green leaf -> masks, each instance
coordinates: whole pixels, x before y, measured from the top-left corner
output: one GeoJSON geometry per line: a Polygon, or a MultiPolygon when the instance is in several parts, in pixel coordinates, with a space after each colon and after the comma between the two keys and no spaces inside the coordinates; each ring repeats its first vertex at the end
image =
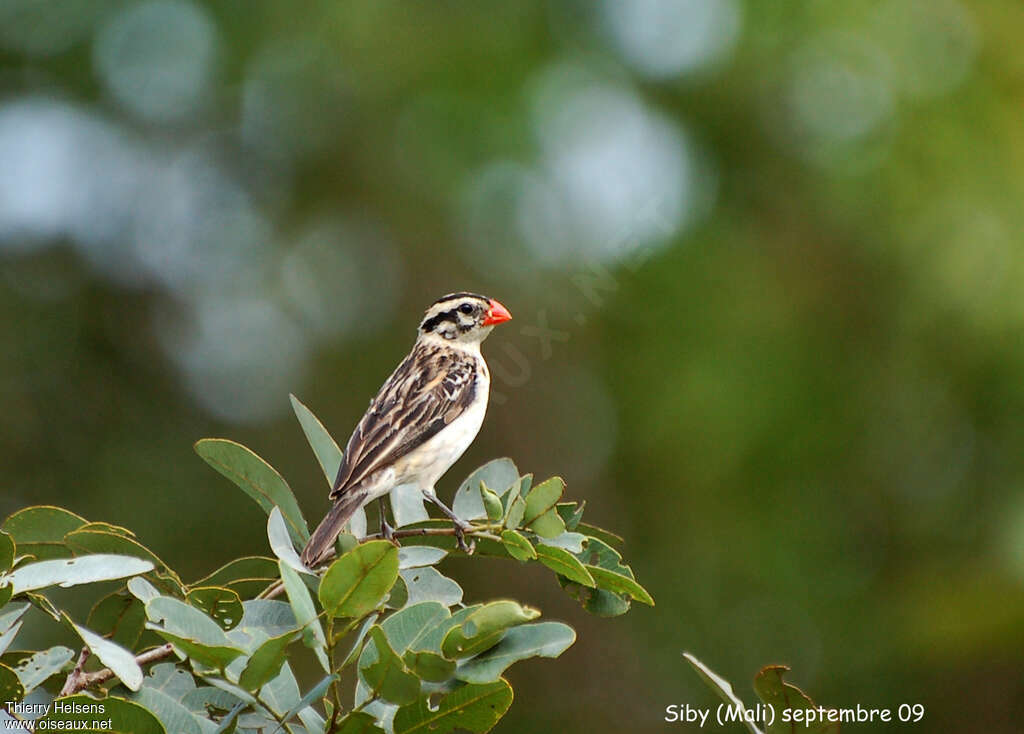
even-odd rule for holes
{"type": "MultiPolygon", "coordinates": [[[[445,608],[446,616],[442,615],[432,626],[425,627],[418,635],[414,641],[410,643],[409,649],[433,651],[441,654],[443,640],[450,630],[466,621],[469,616],[483,608],[483,604],[475,604],[459,609],[452,614],[445,608]]],[[[390,620],[384,620],[385,631],[390,620]]]]}
{"type": "Polygon", "coordinates": [[[106,639],[87,629],[76,624],[65,615],[65,622],[71,625],[86,645],[102,664],[111,670],[119,680],[132,691],[138,691],[142,684],[144,676],[141,668],[136,661],[133,653],[117,644],[106,639]]]}
{"type": "Polygon", "coordinates": [[[489,731],[505,713],[512,703],[513,693],[508,683],[502,679],[493,683],[480,685],[472,684],[463,686],[448,694],[435,705],[431,705],[431,696],[422,696],[414,702],[400,708],[395,715],[393,725],[394,734],[449,734],[457,730],[465,730],[479,734],[489,731]]]}
{"type": "Polygon", "coordinates": [[[555,538],[565,533],[565,525],[555,509],[551,508],[539,517],[529,523],[524,523],[525,526],[542,538],[555,538]]]}
{"type": "Polygon", "coordinates": [[[423,651],[407,650],[403,656],[403,660],[408,668],[422,680],[432,682],[444,682],[451,678],[456,668],[456,663],[443,657],[439,654],[431,651],[423,651]]]}
{"type": "Polygon", "coordinates": [[[289,531],[296,544],[303,546],[309,537],[308,529],[297,502],[288,484],[278,472],[254,452],[238,443],[224,439],[202,439],[195,444],[195,450],[204,460],[248,494],[269,515],[275,505],[280,507],[289,527],[289,531]]]}
{"type": "Polygon", "coordinates": [[[26,693],[25,689],[19,677],[14,670],[3,664],[0,664],[0,703],[7,702],[18,702],[22,701],[26,693]]]}
{"type": "Polygon", "coordinates": [[[504,517],[504,510],[501,499],[498,494],[489,489],[485,483],[481,480],[480,485],[480,495],[487,518],[491,522],[496,522],[504,517]]]}
{"type": "Polygon", "coordinates": [[[588,537],[584,551],[576,556],[585,562],[588,571],[594,578],[599,588],[627,596],[652,606],[654,601],[647,591],[635,581],[631,568],[621,563],[621,555],[609,545],[594,537],[588,537]]]}
{"type": "Polygon", "coordinates": [[[593,587],[587,587],[569,580],[561,575],[557,579],[564,592],[579,603],[588,613],[601,617],[613,617],[622,615],[629,611],[631,604],[630,600],[611,592],[593,587]]]}
{"type": "Polygon", "coordinates": [[[368,713],[359,711],[347,714],[339,723],[337,734],[385,734],[386,731],[377,726],[375,717],[368,713]]]}
{"type": "Polygon", "coordinates": [[[239,678],[239,685],[250,691],[256,691],[269,681],[278,675],[285,661],[287,648],[290,644],[300,638],[302,634],[301,630],[294,630],[267,640],[251,655],[245,668],[239,678]]]}
{"type": "Polygon", "coordinates": [[[568,530],[555,537],[546,538],[544,544],[550,546],[558,547],[575,554],[582,553],[588,542],[588,538],[580,533],[572,532],[568,530]]]}
{"type": "Polygon", "coordinates": [[[191,674],[187,671],[177,667],[176,663],[158,663],[152,667],[150,674],[144,679],[143,687],[159,690],[177,701],[182,701],[185,696],[196,689],[196,684],[191,674]]]}
{"type": "Polygon", "coordinates": [[[518,485],[519,475],[514,463],[509,458],[500,458],[491,461],[475,470],[464,480],[455,494],[452,509],[461,519],[479,519],[487,516],[480,494],[480,483],[484,483],[494,491],[500,498],[514,485],[518,485]]]}
{"type": "Polygon", "coordinates": [[[333,617],[360,617],[376,608],[386,597],[398,576],[398,553],[394,545],[384,539],[363,543],[334,561],[325,573],[320,583],[318,595],[324,610],[333,617]]]}
{"type": "MultiPolygon", "coordinates": [[[[409,649],[424,649],[420,647],[428,632],[444,621],[450,619],[451,615],[447,607],[434,600],[410,605],[389,616],[381,625],[388,638],[389,644],[400,654],[409,649]]],[[[439,641],[436,651],[440,652],[439,641]]]]}
{"type": "Polygon", "coordinates": [[[400,609],[408,604],[409,598],[409,590],[407,585],[404,580],[400,575],[392,587],[388,596],[385,602],[385,607],[396,610],[400,609]]]}
{"type": "Polygon", "coordinates": [[[581,521],[585,507],[586,500],[578,504],[575,502],[560,502],[556,504],[556,509],[559,515],[562,519],[568,531],[575,531],[581,521]]]}
{"type": "Polygon", "coordinates": [[[234,560],[197,582],[194,586],[220,586],[233,590],[243,599],[249,599],[255,597],[276,580],[279,574],[277,560],[266,557],[253,556],[234,560]]]}
{"type": "Polygon", "coordinates": [[[51,704],[49,713],[37,720],[37,731],[72,728],[74,722],[87,727],[102,721],[107,728],[75,728],[75,731],[98,732],[118,732],[122,734],[169,734],[154,714],[139,704],[122,699],[111,697],[97,699],[85,694],[77,695],[58,699],[51,704]]]}
{"type": "Polygon", "coordinates": [[[270,546],[276,557],[301,573],[311,574],[310,570],[303,564],[292,542],[285,520],[279,508],[275,506],[268,516],[267,532],[270,546]]]}
{"type": "Polygon", "coordinates": [[[633,579],[616,573],[600,567],[587,565],[586,568],[596,582],[598,588],[625,595],[650,606],[654,606],[654,600],[646,590],[633,579]]]}
{"type": "Polygon", "coordinates": [[[0,655],[2,655],[11,645],[21,629],[22,622],[18,621],[2,634],[0,634],[0,655]]]}
{"type": "Polygon", "coordinates": [[[203,734],[203,730],[198,717],[181,702],[180,698],[152,683],[151,679],[147,679],[146,684],[137,693],[132,696],[133,701],[143,706],[159,718],[167,733],[182,734],[203,734]]]}
{"type": "Polygon", "coordinates": [[[372,641],[373,651],[368,655],[371,659],[375,653],[376,660],[359,668],[360,676],[373,695],[397,704],[411,703],[419,696],[420,680],[407,670],[402,660],[391,647],[383,630],[377,625],[370,628],[369,635],[372,641]]]}
{"type": "Polygon", "coordinates": [[[564,491],[565,483],[560,477],[552,477],[531,489],[525,498],[526,504],[525,513],[523,519],[523,525],[529,526],[542,516],[554,509],[564,491]]]}
{"type": "Polygon", "coordinates": [[[38,560],[69,557],[71,553],[64,544],[64,538],[66,534],[86,524],[85,519],[65,509],[52,506],[33,506],[19,511],[8,517],[0,528],[9,534],[16,544],[19,553],[33,556],[38,560]]]}
{"type": "Polygon", "coordinates": [[[0,586],[0,608],[2,608],[8,604],[13,597],[13,587],[9,586],[0,586]]]}
{"type": "Polygon", "coordinates": [[[259,600],[248,600],[242,603],[244,611],[240,622],[237,627],[227,633],[227,637],[238,647],[249,653],[254,652],[258,645],[269,638],[300,629],[293,610],[286,601],[261,599],[259,600]]]}
{"type": "Polygon", "coordinates": [[[317,417],[300,401],[292,394],[290,398],[293,409],[313,452],[325,475],[328,484],[332,486],[338,473],[343,454],[340,448],[317,417]]]}
{"type": "Polygon", "coordinates": [[[475,657],[460,664],[455,676],[460,680],[471,683],[485,683],[499,679],[501,675],[509,666],[518,661],[537,656],[551,658],[556,658],[573,644],[576,638],[575,631],[567,625],[557,622],[532,623],[509,629],[497,645],[475,657]]]}
{"type": "Polygon", "coordinates": [[[56,607],[45,595],[36,593],[28,592],[26,597],[32,606],[51,617],[55,621],[59,622],[61,619],[61,613],[56,607]]]}
{"type": "Polygon", "coordinates": [[[502,541],[511,556],[517,560],[524,561],[537,558],[537,553],[532,544],[521,534],[514,530],[504,530],[501,534],[502,541]]]}
{"type": "Polygon", "coordinates": [[[5,633],[18,622],[23,615],[29,610],[30,606],[27,602],[20,604],[13,604],[0,611],[0,634],[5,633]]]}
{"type": "Polygon", "coordinates": [[[226,588],[214,586],[203,586],[191,589],[186,596],[186,601],[212,618],[223,630],[228,631],[238,625],[242,618],[244,610],[241,600],[236,592],[226,588]]]}
{"type": "Polygon", "coordinates": [[[67,546],[77,553],[108,554],[137,557],[152,562],[154,566],[166,568],[165,564],[153,553],[132,537],[106,530],[100,530],[93,528],[91,524],[67,534],[64,539],[67,546]]]}
{"type": "MultiPolygon", "coordinates": [[[[419,487],[414,484],[397,485],[390,490],[389,498],[396,527],[402,527],[430,519],[424,504],[424,497],[419,487]]],[[[365,524],[365,515],[362,520],[365,524]]],[[[362,535],[365,535],[365,526],[362,535]]]]}
{"type": "Polygon", "coordinates": [[[458,583],[442,574],[433,567],[426,567],[403,570],[399,572],[408,590],[408,597],[407,604],[417,604],[428,601],[434,601],[450,607],[460,603],[463,597],[463,590],[458,583]]]}
{"type": "Polygon", "coordinates": [[[398,549],[399,559],[399,570],[435,565],[447,556],[447,551],[443,549],[439,548],[424,546],[406,546],[398,549]]]}
{"type": "Polygon", "coordinates": [[[795,732],[805,732],[817,734],[839,734],[839,722],[820,721],[818,717],[811,723],[807,723],[808,714],[820,714],[815,710],[819,708],[801,689],[783,680],[785,673],[791,669],[783,665],[769,665],[762,669],[755,678],[753,686],[759,698],[773,709],[775,717],[767,727],[765,734],[789,734],[795,732]],[[791,715],[788,722],[782,713],[786,711],[794,712],[803,711],[808,713],[801,715],[791,715]]]}
{"type": "Polygon", "coordinates": [[[180,702],[194,713],[201,715],[212,715],[217,716],[227,713],[239,704],[246,704],[247,702],[222,689],[211,686],[198,686],[185,693],[180,702]]]}
{"type": "Polygon", "coordinates": [[[234,646],[217,623],[197,609],[179,600],[168,597],[158,597],[146,602],[146,613],[152,624],[146,626],[177,647],[202,665],[222,670],[244,652],[234,646]]]}
{"type": "Polygon", "coordinates": [[[330,673],[330,665],[326,654],[327,644],[325,635],[308,589],[297,572],[282,562],[279,562],[279,569],[286,592],[297,623],[303,629],[309,630],[309,638],[304,638],[304,642],[307,646],[312,648],[325,672],[330,673]]]}
{"type": "Polygon", "coordinates": [[[238,702],[221,718],[218,725],[212,734],[234,734],[237,728],[238,718],[241,713],[246,707],[245,702],[238,702]]]}
{"type": "Polygon", "coordinates": [[[124,590],[120,590],[101,599],[91,610],[86,623],[87,627],[121,645],[130,649],[136,645],[144,628],[146,618],[144,606],[141,601],[124,590]]]}
{"type": "Polygon", "coordinates": [[[113,555],[92,555],[71,559],[56,559],[32,563],[22,566],[14,571],[7,577],[14,588],[15,595],[25,592],[57,585],[64,587],[68,587],[100,581],[120,579],[152,571],[155,567],[151,562],[132,557],[113,555]]]}
{"type": "Polygon", "coordinates": [[[506,629],[531,621],[541,615],[539,611],[510,600],[503,600],[485,604],[447,632],[441,645],[441,652],[446,658],[453,659],[471,657],[493,646],[503,635],[506,629]]]}
{"type": "Polygon", "coordinates": [[[621,545],[625,542],[621,536],[593,525],[587,523],[579,522],[577,526],[574,530],[589,536],[595,537],[609,546],[617,545],[621,545]]]}
{"type": "Polygon", "coordinates": [[[0,532],[0,573],[8,571],[13,567],[16,552],[15,543],[12,537],[6,532],[0,532]]]}
{"type": "Polygon", "coordinates": [[[151,600],[161,596],[160,591],[145,579],[140,577],[136,577],[129,580],[126,585],[127,591],[144,604],[148,603],[151,600]]]}
{"type": "Polygon", "coordinates": [[[260,694],[260,700],[276,713],[285,716],[291,716],[300,709],[301,693],[294,675],[289,665],[286,661],[278,675],[262,687],[260,694]]]}
{"type": "Polygon", "coordinates": [[[746,716],[747,708],[735,693],[730,683],[712,671],[708,667],[689,652],[683,652],[684,657],[708,686],[713,691],[728,705],[735,708],[750,734],[762,734],[753,723],[752,717],[746,716]]]}
{"type": "Polygon", "coordinates": [[[19,657],[12,665],[24,688],[26,695],[55,675],[62,672],[64,668],[73,659],[75,654],[71,649],[61,646],[55,646],[48,649],[19,657]]]}
{"type": "Polygon", "coordinates": [[[328,689],[333,682],[337,680],[339,676],[335,674],[330,674],[322,679],[301,698],[282,718],[286,722],[297,715],[303,718],[304,724],[307,719],[303,717],[303,712],[315,702],[324,697],[328,689]]]}
{"type": "Polygon", "coordinates": [[[153,562],[158,576],[155,580],[163,586],[170,584],[169,590],[176,594],[184,593],[183,585],[179,577],[155,554],[144,546],[126,529],[104,523],[89,523],[65,536],[65,544],[78,556],[86,553],[99,554],[107,554],[136,557],[153,562]]]}
{"type": "Polygon", "coordinates": [[[525,499],[519,495],[509,495],[513,497],[509,503],[504,522],[505,527],[511,529],[515,529],[520,527],[525,513],[526,507],[525,499]]]}
{"type": "Polygon", "coordinates": [[[597,586],[595,579],[584,565],[572,554],[561,548],[538,544],[536,550],[538,560],[547,567],[571,580],[586,586],[592,587],[597,586]]]}

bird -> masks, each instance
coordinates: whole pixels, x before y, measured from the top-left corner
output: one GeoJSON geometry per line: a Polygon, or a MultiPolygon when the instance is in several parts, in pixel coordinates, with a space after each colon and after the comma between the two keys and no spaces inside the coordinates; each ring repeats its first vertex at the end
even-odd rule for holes
{"type": "MultiPolygon", "coordinates": [[[[413,348],[384,383],[349,438],[329,498],[335,503],[313,533],[300,556],[307,568],[315,568],[331,557],[339,533],[354,513],[369,502],[386,496],[396,485],[413,484],[455,524],[455,534],[460,548],[468,552],[463,533],[470,527],[437,497],[434,486],[471,444],[482,426],[489,397],[490,375],[480,347],[495,326],[513,318],[507,308],[496,300],[472,292],[457,292],[442,296],[427,308],[420,323],[413,348]]],[[[383,536],[391,539],[391,531],[381,511],[383,536]]]]}

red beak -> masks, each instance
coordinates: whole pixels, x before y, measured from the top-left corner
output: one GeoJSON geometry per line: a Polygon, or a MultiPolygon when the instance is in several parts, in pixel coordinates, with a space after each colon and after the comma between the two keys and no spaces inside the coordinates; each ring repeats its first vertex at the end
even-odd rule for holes
{"type": "Polygon", "coordinates": [[[485,326],[490,326],[495,325],[509,321],[512,317],[507,308],[495,299],[490,299],[490,308],[482,324],[485,326]]]}

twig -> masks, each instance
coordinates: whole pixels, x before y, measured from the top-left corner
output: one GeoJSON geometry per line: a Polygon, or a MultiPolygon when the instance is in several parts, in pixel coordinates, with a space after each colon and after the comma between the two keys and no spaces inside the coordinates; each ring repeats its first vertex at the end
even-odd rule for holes
{"type": "Polygon", "coordinates": [[[79,654],[77,662],[73,669],[69,674],[59,694],[60,697],[68,696],[80,689],[77,687],[80,681],[85,675],[83,669],[90,655],[90,649],[84,645],[79,654]]]}
{"type": "MultiPolygon", "coordinates": [[[[116,677],[114,673],[108,667],[93,673],[81,673],[81,666],[84,662],[80,657],[80,662],[69,676],[59,695],[61,697],[73,694],[90,687],[104,683],[116,677]]],[[[164,659],[172,655],[173,649],[172,644],[168,643],[140,654],[135,658],[137,663],[141,666],[164,659]]],[[[83,648],[84,657],[88,658],[88,648],[83,648]]]]}
{"type": "MultiPolygon", "coordinates": [[[[443,528],[426,528],[396,529],[391,531],[391,538],[397,538],[432,536],[455,536],[458,531],[454,528],[441,527],[443,528]]],[[[262,600],[273,599],[281,595],[284,590],[283,582],[275,581],[255,597],[262,600]]],[[[498,542],[502,541],[499,537],[487,531],[491,526],[476,526],[476,528],[465,532],[466,536],[482,538],[498,542]]],[[[369,540],[376,540],[384,538],[383,534],[378,532],[363,537],[361,542],[369,540]]],[[[331,549],[324,562],[333,560],[336,555],[336,550],[331,549]]]]}

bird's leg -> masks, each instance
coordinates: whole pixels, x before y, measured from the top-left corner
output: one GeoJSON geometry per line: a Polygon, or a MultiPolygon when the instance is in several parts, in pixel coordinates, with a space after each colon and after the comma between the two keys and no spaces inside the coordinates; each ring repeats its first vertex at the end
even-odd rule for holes
{"type": "Polygon", "coordinates": [[[453,522],[454,526],[455,536],[459,549],[468,554],[472,554],[476,544],[473,540],[469,546],[465,540],[465,532],[471,529],[471,525],[461,519],[437,497],[432,488],[422,490],[423,496],[435,505],[453,522]]]}
{"type": "Polygon", "coordinates": [[[379,513],[381,534],[382,538],[395,544],[394,533],[394,528],[387,522],[388,510],[387,499],[388,495],[384,495],[378,499],[378,507],[379,513]]]}

